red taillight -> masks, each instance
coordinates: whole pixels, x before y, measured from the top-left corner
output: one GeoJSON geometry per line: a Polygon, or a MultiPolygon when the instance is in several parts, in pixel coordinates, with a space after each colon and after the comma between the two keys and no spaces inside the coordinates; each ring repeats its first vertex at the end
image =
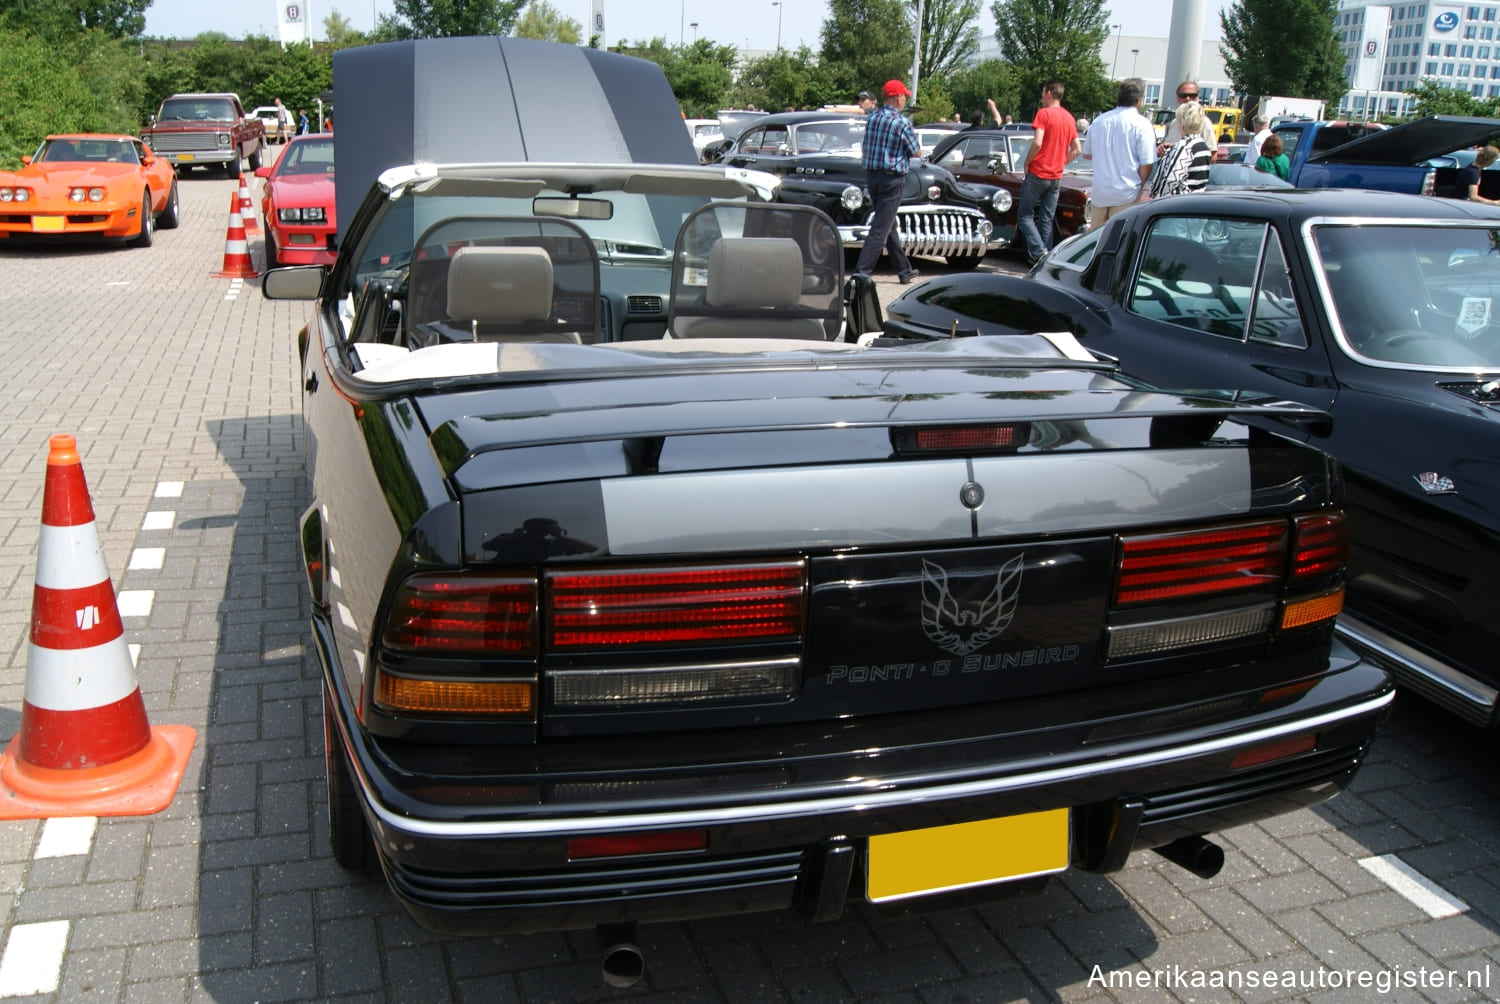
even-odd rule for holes
{"type": "Polygon", "coordinates": [[[1339,570],[1347,564],[1348,542],[1346,519],[1342,511],[1299,517],[1294,521],[1294,531],[1291,579],[1296,580],[1329,575],[1339,570]]]}
{"type": "Polygon", "coordinates": [[[535,579],[481,575],[413,575],[399,586],[384,633],[384,644],[392,649],[425,654],[472,654],[526,657],[537,654],[537,587],[535,579]]]}
{"type": "Polygon", "coordinates": [[[912,434],[911,447],[916,452],[961,452],[1000,449],[1013,449],[1025,444],[1029,438],[1029,424],[1016,424],[942,427],[916,429],[912,434]]]}
{"type": "Polygon", "coordinates": [[[798,563],[706,568],[676,568],[656,570],[553,572],[546,577],[550,613],[546,629],[548,646],[559,649],[624,645],[789,639],[801,636],[803,615],[803,567],[798,563]]]}
{"type": "Polygon", "coordinates": [[[656,833],[624,834],[571,839],[567,843],[567,855],[569,860],[704,850],[707,844],[706,830],[686,830],[656,833]]]}
{"type": "Polygon", "coordinates": [[[1198,597],[1252,589],[1276,588],[1281,582],[1286,560],[1288,525],[1281,521],[1182,532],[1121,537],[1121,560],[1115,599],[1121,605],[1198,597]]]}

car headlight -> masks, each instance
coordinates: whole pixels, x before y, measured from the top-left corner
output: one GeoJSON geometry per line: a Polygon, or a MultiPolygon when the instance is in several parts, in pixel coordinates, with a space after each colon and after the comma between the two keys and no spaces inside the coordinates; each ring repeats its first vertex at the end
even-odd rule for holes
{"type": "Polygon", "coordinates": [[[842,206],[847,210],[852,211],[859,209],[864,203],[864,193],[858,186],[850,185],[845,187],[841,193],[840,201],[842,206]]]}
{"type": "Polygon", "coordinates": [[[89,189],[87,194],[89,202],[99,202],[104,199],[105,193],[102,188],[94,187],[89,189]]]}
{"type": "Polygon", "coordinates": [[[324,222],[326,218],[325,210],[321,207],[309,207],[303,209],[302,218],[304,222],[324,222]]]}
{"type": "Polygon", "coordinates": [[[7,187],[0,187],[0,203],[6,203],[14,201],[23,201],[17,198],[18,190],[7,187]]]}
{"type": "Polygon", "coordinates": [[[325,210],[320,207],[311,207],[307,208],[284,208],[277,211],[278,218],[282,223],[315,222],[323,222],[326,217],[325,210]]]}
{"type": "Polygon", "coordinates": [[[1011,194],[1007,189],[998,189],[992,197],[992,205],[996,212],[1003,214],[1009,211],[1013,202],[1011,194]]]}
{"type": "Polygon", "coordinates": [[[231,142],[231,138],[229,134],[220,133],[217,137],[217,142],[220,147],[228,147],[231,142]]]}
{"type": "Polygon", "coordinates": [[[73,188],[69,190],[68,200],[75,203],[81,203],[85,201],[87,197],[87,190],[82,188],[73,188]]]}

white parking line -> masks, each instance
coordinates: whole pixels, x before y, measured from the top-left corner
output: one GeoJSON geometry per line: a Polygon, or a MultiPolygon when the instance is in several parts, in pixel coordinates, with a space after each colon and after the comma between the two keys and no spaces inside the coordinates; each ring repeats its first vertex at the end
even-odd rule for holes
{"type": "Polygon", "coordinates": [[[143,522],[142,530],[172,530],[175,523],[175,511],[171,510],[147,511],[143,522]]]}
{"type": "Polygon", "coordinates": [[[117,610],[121,617],[128,617],[137,616],[142,617],[149,616],[154,602],[154,590],[125,590],[118,593],[117,598],[117,610]]]}
{"type": "Polygon", "coordinates": [[[47,819],[34,855],[34,859],[74,856],[89,853],[97,826],[97,817],[59,817],[47,819]]]}
{"type": "Polygon", "coordinates": [[[1450,894],[1394,855],[1388,854],[1360,859],[1358,863],[1398,893],[1435,919],[1456,915],[1468,911],[1468,905],[1450,894]]]}
{"type": "Polygon", "coordinates": [[[230,280],[230,285],[224,297],[225,300],[235,300],[244,285],[243,278],[235,278],[230,280]]]}
{"type": "Polygon", "coordinates": [[[176,498],[181,497],[185,483],[181,481],[164,481],[157,484],[154,494],[155,498],[176,498]]]}
{"type": "Polygon", "coordinates": [[[62,920],[18,925],[12,927],[0,965],[0,998],[52,993],[58,989],[62,964],[71,922],[62,920]]]}
{"type": "Polygon", "coordinates": [[[128,569],[161,570],[164,564],[165,548],[156,547],[137,548],[132,551],[128,569]]]}

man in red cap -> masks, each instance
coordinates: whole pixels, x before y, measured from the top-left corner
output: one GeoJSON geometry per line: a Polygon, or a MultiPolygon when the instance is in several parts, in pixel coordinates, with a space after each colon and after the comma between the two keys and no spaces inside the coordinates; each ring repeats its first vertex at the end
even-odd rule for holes
{"type": "Polygon", "coordinates": [[[869,233],[865,238],[855,268],[856,273],[869,276],[878,262],[882,249],[888,251],[901,283],[908,284],[918,275],[905,254],[894,226],[902,198],[902,191],[910,157],[917,155],[920,146],[910,123],[901,113],[911,92],[900,79],[887,81],[882,90],[885,102],[867,117],[863,148],[863,163],[867,173],[869,191],[874,207],[869,233]]]}

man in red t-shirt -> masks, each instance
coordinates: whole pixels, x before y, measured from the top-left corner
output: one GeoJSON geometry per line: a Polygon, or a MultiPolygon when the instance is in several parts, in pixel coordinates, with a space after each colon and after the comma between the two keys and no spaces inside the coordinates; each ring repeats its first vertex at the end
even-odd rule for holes
{"type": "Polygon", "coordinates": [[[1037,260],[1051,247],[1056,207],[1059,199],[1060,181],[1065,164],[1079,153],[1081,147],[1074,118],[1061,104],[1065,84],[1055,79],[1045,83],[1041,96],[1041,105],[1032,123],[1034,132],[1023,167],[1024,177],[1018,202],[1017,238],[1032,263],[1037,260]]]}

